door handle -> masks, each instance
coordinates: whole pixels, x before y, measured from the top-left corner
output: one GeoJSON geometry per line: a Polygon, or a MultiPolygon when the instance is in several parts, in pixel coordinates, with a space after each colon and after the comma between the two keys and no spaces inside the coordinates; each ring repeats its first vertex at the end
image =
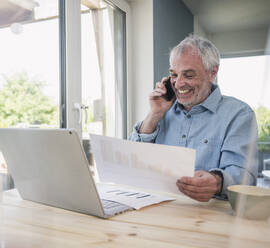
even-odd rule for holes
{"type": "Polygon", "coordinates": [[[86,105],[78,103],[74,103],[74,110],[78,111],[79,114],[79,118],[78,123],[81,124],[82,120],[82,110],[84,110],[85,120],[85,124],[87,124],[88,114],[88,108],[90,108],[86,105]]]}

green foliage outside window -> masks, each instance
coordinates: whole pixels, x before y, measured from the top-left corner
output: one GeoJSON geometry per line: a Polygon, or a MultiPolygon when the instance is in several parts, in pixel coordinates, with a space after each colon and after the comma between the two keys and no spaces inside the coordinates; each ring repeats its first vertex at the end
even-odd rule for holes
{"type": "Polygon", "coordinates": [[[270,143],[270,111],[265,107],[261,106],[256,109],[255,110],[258,126],[258,140],[259,144],[258,145],[259,151],[261,151],[270,152],[270,144],[266,144],[265,143],[266,142],[268,142],[270,143]],[[264,143],[260,145],[260,142],[264,142],[264,143]]]}
{"type": "Polygon", "coordinates": [[[0,128],[15,126],[22,123],[29,125],[46,125],[59,126],[58,122],[59,116],[57,104],[53,103],[52,99],[44,95],[42,89],[45,85],[45,83],[37,80],[31,79],[28,77],[27,73],[17,73],[12,76],[8,77],[4,76],[5,81],[0,90],[0,128]]]}

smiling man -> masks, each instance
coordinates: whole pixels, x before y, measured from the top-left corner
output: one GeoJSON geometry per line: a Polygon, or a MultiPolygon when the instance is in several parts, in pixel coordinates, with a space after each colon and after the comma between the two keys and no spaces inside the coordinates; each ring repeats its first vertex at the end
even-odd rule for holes
{"type": "Polygon", "coordinates": [[[176,96],[169,102],[165,97],[167,91],[165,85],[169,78],[163,78],[161,82],[157,82],[154,90],[149,96],[150,110],[145,120],[136,124],[130,137],[132,141],[146,142],[187,147],[196,149],[195,173],[193,177],[182,177],[175,183],[181,192],[198,201],[209,201],[213,196],[226,199],[228,186],[242,183],[254,185],[256,181],[258,167],[257,156],[257,127],[254,112],[247,104],[235,98],[221,95],[219,87],[214,83],[218,72],[220,55],[216,47],[208,40],[198,36],[190,35],[172,49],[170,56],[170,84],[176,96]]]}

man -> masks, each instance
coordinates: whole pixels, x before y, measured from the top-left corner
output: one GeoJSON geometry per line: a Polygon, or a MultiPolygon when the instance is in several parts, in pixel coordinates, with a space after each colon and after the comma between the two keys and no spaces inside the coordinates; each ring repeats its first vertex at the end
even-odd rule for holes
{"type": "Polygon", "coordinates": [[[175,183],[181,192],[198,201],[209,201],[213,196],[217,197],[226,198],[227,194],[227,186],[235,184],[255,184],[258,170],[257,153],[257,129],[255,115],[251,108],[245,103],[232,97],[222,96],[218,86],[214,83],[219,69],[219,53],[216,47],[209,41],[201,37],[190,35],[172,49],[170,56],[170,80],[175,96],[170,102],[163,97],[166,93],[165,81],[169,78],[163,78],[161,82],[156,83],[155,90],[149,95],[150,111],[144,121],[136,124],[129,139],[136,141],[188,147],[196,150],[195,172],[193,177],[182,177],[175,183]]]}

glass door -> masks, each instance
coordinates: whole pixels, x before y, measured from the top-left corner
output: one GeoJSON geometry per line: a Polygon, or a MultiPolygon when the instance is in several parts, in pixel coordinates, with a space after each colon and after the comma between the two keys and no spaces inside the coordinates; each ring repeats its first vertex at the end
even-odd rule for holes
{"type": "Polygon", "coordinates": [[[86,1],[82,1],[81,8],[82,66],[82,101],[81,108],[83,113],[87,113],[82,121],[83,129],[83,139],[89,139],[89,132],[99,134],[124,138],[126,137],[126,127],[127,113],[126,109],[127,103],[126,57],[126,14],[121,10],[110,2],[106,1],[95,1],[91,3],[86,1]]]}
{"type": "MultiPolygon", "coordinates": [[[[20,1],[10,0],[0,0],[0,52],[1,56],[0,61],[0,128],[13,127],[25,127],[54,128],[59,127],[59,44],[58,0],[24,0],[20,1]]],[[[14,184],[7,172],[8,168],[2,155],[0,152],[0,183],[2,188],[6,189],[14,184]]]]}

